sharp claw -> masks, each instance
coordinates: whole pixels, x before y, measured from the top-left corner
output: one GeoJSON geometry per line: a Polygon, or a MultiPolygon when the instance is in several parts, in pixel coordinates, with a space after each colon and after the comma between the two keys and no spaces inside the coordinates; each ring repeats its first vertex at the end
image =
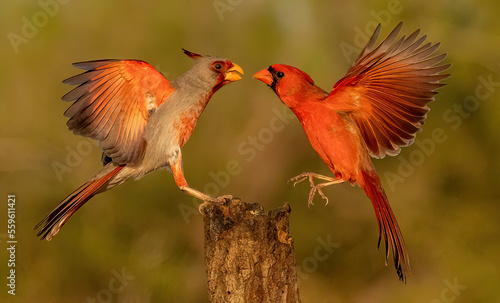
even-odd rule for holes
{"type": "Polygon", "coordinates": [[[293,185],[295,188],[296,184],[300,183],[306,179],[307,177],[308,176],[304,177],[303,177],[300,175],[293,177],[288,181],[292,181],[294,182],[293,185]]]}
{"type": "Polygon", "coordinates": [[[308,208],[312,207],[310,206],[313,205],[314,205],[313,200],[316,192],[316,188],[314,187],[312,187],[309,194],[308,201],[308,208]]]}
{"type": "Polygon", "coordinates": [[[313,198],[314,197],[310,197],[308,201],[308,208],[311,208],[311,205],[314,205],[313,200],[312,202],[313,198]]]}
{"type": "Polygon", "coordinates": [[[208,204],[211,202],[205,201],[204,202],[200,204],[198,208],[200,213],[203,215],[206,215],[205,209],[207,205],[208,204]]]}
{"type": "Polygon", "coordinates": [[[322,199],[326,200],[325,206],[328,205],[329,200],[323,192],[322,193],[321,186],[322,188],[321,184],[315,185],[311,180],[312,185],[311,186],[311,190],[309,194],[308,205],[310,208],[310,205],[314,205],[314,203],[312,202],[316,193],[320,193],[319,194],[322,198],[322,199]]]}
{"type": "Polygon", "coordinates": [[[319,189],[317,189],[319,194],[320,194],[322,198],[326,200],[325,206],[328,205],[329,200],[327,196],[326,198],[326,194],[325,196],[321,189],[317,188],[319,189]]]}
{"type": "Polygon", "coordinates": [[[293,186],[295,187],[298,183],[300,183],[306,179],[304,178],[300,180],[294,182],[293,186]]]}

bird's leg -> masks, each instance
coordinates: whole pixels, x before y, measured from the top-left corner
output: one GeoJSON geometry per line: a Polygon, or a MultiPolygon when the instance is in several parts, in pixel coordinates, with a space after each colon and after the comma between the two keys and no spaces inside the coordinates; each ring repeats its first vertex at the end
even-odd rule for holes
{"type": "Polygon", "coordinates": [[[289,180],[294,182],[294,186],[299,183],[307,179],[309,179],[310,184],[311,188],[309,195],[308,202],[308,206],[313,205],[313,200],[316,192],[320,194],[322,198],[326,200],[326,206],[329,200],[324,194],[321,189],[322,188],[330,185],[345,182],[340,178],[336,177],[336,178],[325,176],[310,172],[306,172],[308,173],[303,173],[296,176],[289,180]],[[320,183],[316,185],[314,182],[314,178],[324,180],[329,182],[320,183]]]}
{"type": "Polygon", "coordinates": [[[180,187],[181,190],[189,195],[190,195],[203,201],[204,202],[199,205],[199,212],[202,214],[207,214],[204,210],[206,206],[207,206],[211,203],[223,203],[227,200],[226,199],[230,200],[233,199],[233,195],[225,195],[215,198],[209,195],[203,193],[188,186],[187,186],[180,187]]]}
{"type": "Polygon", "coordinates": [[[314,186],[313,178],[316,178],[327,181],[333,181],[338,179],[322,175],[315,173],[309,172],[305,172],[307,173],[302,173],[296,176],[291,178],[290,181],[294,181],[294,186],[299,183],[309,178],[309,180],[312,188],[313,185],[314,186]]]}
{"type": "Polygon", "coordinates": [[[233,199],[233,196],[229,195],[225,195],[215,198],[190,187],[189,186],[184,176],[182,165],[181,157],[179,152],[178,156],[178,160],[174,162],[170,162],[170,166],[176,183],[179,188],[185,193],[203,201],[204,201],[199,207],[199,211],[203,214],[203,209],[207,204],[211,202],[222,203],[226,201],[226,199],[233,199]]]}

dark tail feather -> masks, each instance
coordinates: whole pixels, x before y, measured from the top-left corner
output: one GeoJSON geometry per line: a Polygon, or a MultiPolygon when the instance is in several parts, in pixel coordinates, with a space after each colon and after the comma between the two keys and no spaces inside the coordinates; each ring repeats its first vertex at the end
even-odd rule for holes
{"type": "Polygon", "coordinates": [[[389,255],[389,246],[392,251],[396,270],[400,280],[406,283],[407,276],[411,275],[411,272],[408,255],[407,256],[404,240],[396,219],[391,209],[384,190],[376,173],[372,173],[363,171],[363,183],[361,187],[372,202],[376,215],[378,223],[380,235],[379,234],[378,246],[380,246],[381,239],[384,238],[386,251],[386,266],[389,255]]]}
{"type": "Polygon", "coordinates": [[[95,192],[119,172],[124,166],[119,166],[103,177],[87,182],[65,198],[57,207],[53,210],[40,222],[35,226],[35,230],[40,228],[37,234],[42,239],[49,241],[55,236],[70,217],[91,198],[97,193],[95,192]]]}

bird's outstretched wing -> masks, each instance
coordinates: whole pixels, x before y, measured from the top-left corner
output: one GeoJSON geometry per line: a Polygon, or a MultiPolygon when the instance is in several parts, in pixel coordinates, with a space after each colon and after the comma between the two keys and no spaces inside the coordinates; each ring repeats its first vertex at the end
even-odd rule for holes
{"type": "Polygon", "coordinates": [[[452,65],[437,65],[446,58],[446,54],[434,55],[440,44],[424,43],[426,36],[418,37],[420,30],[396,40],[402,25],[401,21],[385,40],[375,47],[376,41],[380,31],[380,24],[357,59],[349,70],[346,76],[336,83],[327,99],[328,104],[338,111],[344,112],[355,121],[361,133],[371,157],[382,158],[386,155],[397,155],[402,147],[412,144],[416,134],[420,130],[429,108],[425,105],[434,99],[435,90],[445,84],[439,82],[450,75],[441,73],[452,65]]]}
{"type": "Polygon", "coordinates": [[[167,79],[151,65],[143,61],[135,60],[100,60],[76,63],[72,64],[86,72],[64,80],[63,83],[78,86],[61,98],[65,101],[75,101],[64,114],[69,119],[67,123],[69,129],[76,134],[98,140],[104,154],[118,164],[134,163],[142,158],[145,146],[144,131],[150,114],[160,106],[174,90],[167,79]]]}

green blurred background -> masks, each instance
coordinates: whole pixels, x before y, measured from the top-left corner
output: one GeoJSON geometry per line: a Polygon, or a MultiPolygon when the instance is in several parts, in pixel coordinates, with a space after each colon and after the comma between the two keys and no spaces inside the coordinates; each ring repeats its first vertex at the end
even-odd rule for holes
{"type": "Polygon", "coordinates": [[[499,4],[494,1],[408,1],[404,0],[342,1],[255,1],[233,0],[201,1],[5,1],[0,2],[1,42],[0,93],[0,178],[2,193],[0,208],[0,267],[1,271],[0,302],[207,302],[204,265],[202,216],[197,213],[197,201],[179,191],[170,173],[159,171],[95,197],[83,207],[51,242],[38,241],[32,227],[63,198],[100,169],[100,150],[88,140],[69,133],[62,114],[69,105],[59,100],[70,88],[60,82],[80,71],[71,66],[72,62],[106,58],[133,58],[148,61],[171,80],[192,66],[180,49],[225,57],[241,65],[246,73],[244,79],[224,88],[213,97],[183,151],[185,175],[191,186],[214,195],[230,194],[273,210],[288,201],[293,210],[290,224],[300,273],[300,293],[304,302],[499,302],[500,215],[500,164],[498,159],[500,123],[500,39],[499,4]],[[318,197],[314,206],[307,208],[308,185],[287,185],[288,178],[305,171],[331,173],[309,145],[299,123],[270,90],[250,76],[273,63],[286,63],[303,69],[322,87],[328,91],[346,72],[375,23],[383,22],[382,37],[403,19],[405,35],[419,28],[434,42],[441,41],[452,75],[438,94],[422,132],[417,136],[419,143],[404,149],[399,156],[374,161],[405,237],[413,272],[406,285],[398,281],[392,262],[384,267],[384,252],[376,249],[378,230],[372,206],[361,190],[345,184],[324,189],[331,202],[325,207],[318,197]],[[7,194],[15,194],[17,205],[16,297],[6,294],[7,252],[7,194]],[[319,258],[313,254],[321,241],[336,243],[328,258],[319,258]]]}

